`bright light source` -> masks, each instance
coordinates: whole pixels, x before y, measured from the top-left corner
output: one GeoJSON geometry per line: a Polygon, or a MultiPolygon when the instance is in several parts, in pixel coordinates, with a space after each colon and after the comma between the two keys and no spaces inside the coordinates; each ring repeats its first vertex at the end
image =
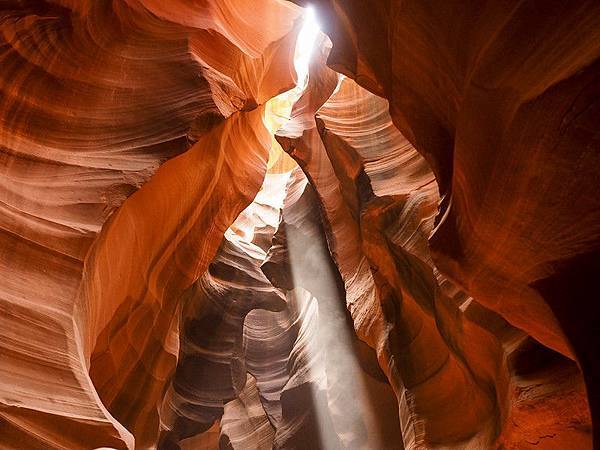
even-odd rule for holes
{"type": "MultiPolygon", "coordinates": [[[[294,103],[301,97],[308,84],[310,60],[320,31],[314,8],[310,6],[304,9],[302,26],[298,34],[294,56],[294,65],[297,75],[296,87],[269,100],[266,105],[264,120],[269,131],[273,134],[289,120],[294,103]]],[[[281,157],[283,151],[273,137],[268,166],[269,171],[275,170],[291,172],[295,165],[290,159],[281,157]]]]}
{"type": "Polygon", "coordinates": [[[316,17],[315,10],[310,6],[305,9],[302,28],[299,33],[295,53],[294,63],[298,78],[297,85],[302,91],[306,86],[308,79],[309,65],[315,42],[320,30],[316,17]]]}

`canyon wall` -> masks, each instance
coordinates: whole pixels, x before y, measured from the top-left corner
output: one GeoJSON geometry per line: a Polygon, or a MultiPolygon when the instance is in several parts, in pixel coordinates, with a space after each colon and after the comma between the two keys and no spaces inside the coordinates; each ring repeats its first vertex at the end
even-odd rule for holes
{"type": "Polygon", "coordinates": [[[276,2],[262,4],[264,8],[251,7],[257,24],[269,12],[277,24],[259,34],[231,23],[229,17],[247,13],[210,2],[181,21],[151,2],[79,2],[60,4],[32,1],[1,4],[2,68],[2,171],[1,286],[2,354],[0,365],[1,444],[3,448],[126,448],[154,446],[158,435],[158,408],[177,361],[179,296],[206,271],[227,228],[254,198],[262,183],[272,139],[262,119],[265,100],[294,86],[293,55],[299,9],[276,2]],[[219,44],[222,49],[216,69],[212,60],[219,44]],[[217,90],[236,92],[226,100],[217,90]]]}

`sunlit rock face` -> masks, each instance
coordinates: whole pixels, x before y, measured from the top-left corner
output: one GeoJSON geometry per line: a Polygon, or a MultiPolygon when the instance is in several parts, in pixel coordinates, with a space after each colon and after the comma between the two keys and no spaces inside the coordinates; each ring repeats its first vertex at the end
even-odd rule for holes
{"type": "Polygon", "coordinates": [[[507,449],[591,449],[598,409],[598,316],[594,292],[600,245],[598,98],[600,7],[596,2],[490,2],[474,5],[455,0],[435,5],[414,1],[346,2],[315,0],[307,11],[302,1],[61,0],[0,3],[0,288],[0,449],[294,449],[298,450],[507,449]]]}

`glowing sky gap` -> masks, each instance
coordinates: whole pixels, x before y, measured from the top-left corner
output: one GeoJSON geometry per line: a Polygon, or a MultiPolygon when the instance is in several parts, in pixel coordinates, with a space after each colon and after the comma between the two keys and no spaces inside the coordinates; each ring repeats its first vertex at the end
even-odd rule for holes
{"type": "MultiPolygon", "coordinates": [[[[355,424],[365,426],[369,433],[361,448],[380,450],[382,441],[379,435],[374,412],[363,379],[364,375],[356,355],[353,342],[356,338],[352,328],[345,319],[347,312],[343,295],[338,292],[331,258],[327,245],[321,245],[316,250],[312,265],[318,267],[321,274],[319,283],[311,293],[300,287],[289,292],[287,296],[294,296],[310,303],[315,312],[302,326],[306,328],[317,328],[317,332],[311,334],[310,342],[306,343],[306,351],[312,354],[311,359],[315,362],[312,390],[314,413],[319,426],[320,439],[325,448],[337,448],[333,433],[344,436],[345,423],[352,417],[355,424]],[[334,380],[351,379],[352,388],[347,391],[348,397],[339,398],[340,388],[336,388],[334,380]],[[334,400],[329,395],[338,396],[334,400]]],[[[309,66],[320,31],[314,8],[309,7],[304,10],[303,23],[298,35],[294,56],[294,66],[297,76],[296,87],[269,100],[265,106],[264,122],[273,136],[268,165],[268,170],[260,191],[253,201],[224,234],[229,241],[243,241],[265,256],[264,251],[252,243],[255,229],[263,224],[252,222],[253,210],[261,205],[268,205],[279,211],[283,206],[287,181],[298,164],[284,152],[274,136],[278,129],[289,121],[293,106],[307,88],[309,77],[309,66]]],[[[291,231],[286,235],[292,275],[295,285],[301,286],[309,268],[303,258],[302,237],[291,231]]],[[[278,217],[270,217],[269,224],[275,228],[278,226],[278,217]]]]}

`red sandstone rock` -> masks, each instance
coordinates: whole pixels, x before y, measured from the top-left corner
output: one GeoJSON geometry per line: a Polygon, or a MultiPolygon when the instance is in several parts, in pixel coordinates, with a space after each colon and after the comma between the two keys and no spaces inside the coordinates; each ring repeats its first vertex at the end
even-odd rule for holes
{"type": "MultiPolygon", "coordinates": [[[[539,11],[534,2],[485,3],[474,9],[459,1],[446,2],[437,9],[421,2],[350,2],[336,9],[328,0],[318,3],[325,27],[334,44],[329,61],[332,67],[356,79],[358,83],[390,100],[391,115],[397,127],[430,162],[445,198],[435,232],[429,241],[438,267],[480,301],[543,343],[567,355],[576,355],[586,371],[597,372],[597,356],[587,344],[593,337],[594,319],[577,325],[565,306],[570,300],[566,284],[575,284],[570,272],[590,272],[597,263],[599,210],[596,191],[597,145],[592,124],[598,115],[594,91],[598,72],[600,10],[594,1],[547,5],[539,11]]],[[[588,318],[598,314],[585,293],[592,286],[585,286],[572,293],[588,318]]],[[[595,385],[588,376],[588,387],[595,385]]]]}
{"type": "MultiPolygon", "coordinates": [[[[227,227],[253,198],[261,185],[271,139],[263,123],[261,107],[249,113],[233,112],[226,122],[214,127],[220,116],[217,93],[211,91],[198,62],[204,55],[192,44],[199,30],[156,17],[141,4],[94,2],[59,6],[37,2],[8,2],[0,11],[3,68],[0,143],[2,154],[2,222],[0,257],[3,275],[0,284],[3,334],[0,363],[2,428],[0,442],[2,448],[36,448],[41,445],[72,448],[127,447],[152,445],[158,434],[157,406],[177,360],[177,314],[180,296],[207,268],[227,227]],[[245,171],[246,176],[231,178],[237,169],[245,171]],[[181,153],[157,170],[160,163],[181,153]],[[197,143],[190,149],[188,137],[197,143]]],[[[232,71],[245,70],[234,79],[240,94],[255,104],[293,86],[293,24],[298,10],[274,1],[279,28],[260,36],[237,30],[238,55],[221,63],[232,71]]]]}

